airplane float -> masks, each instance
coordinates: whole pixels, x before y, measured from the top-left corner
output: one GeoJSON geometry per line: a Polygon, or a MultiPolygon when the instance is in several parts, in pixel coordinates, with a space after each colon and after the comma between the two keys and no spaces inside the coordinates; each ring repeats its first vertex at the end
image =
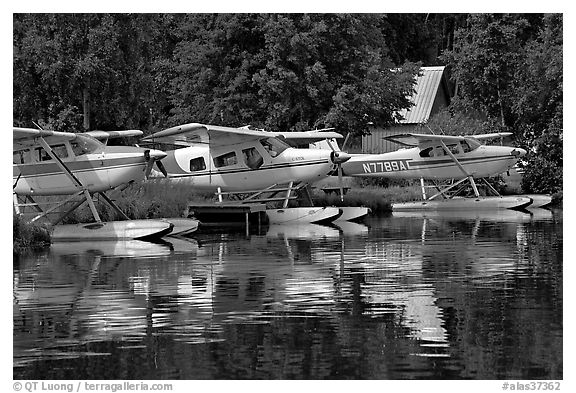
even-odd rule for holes
{"type": "MultiPolygon", "coordinates": [[[[530,198],[520,196],[514,197],[502,197],[484,178],[505,172],[514,166],[519,158],[527,154],[523,148],[481,144],[485,140],[512,135],[509,133],[491,133],[481,135],[457,136],[426,134],[402,134],[385,137],[387,139],[408,147],[391,152],[379,154],[350,154],[351,158],[341,165],[341,176],[364,177],[381,177],[403,179],[421,179],[422,201],[392,204],[393,210],[429,209],[489,208],[521,208],[527,206],[532,202],[530,198]],[[489,197],[480,196],[475,179],[480,179],[495,196],[489,197]],[[457,198],[468,184],[472,187],[474,198],[457,198]],[[446,180],[452,181],[450,185],[442,187],[437,183],[426,187],[425,179],[433,181],[446,180]],[[428,196],[426,190],[430,186],[438,189],[435,194],[428,196]]],[[[328,149],[326,145],[319,144],[321,149],[328,149]]]]}
{"type": "Polygon", "coordinates": [[[266,213],[271,223],[304,222],[318,222],[334,220],[342,216],[344,210],[333,207],[310,207],[288,208],[289,200],[296,199],[294,192],[301,189],[306,190],[305,185],[327,177],[331,172],[349,159],[350,155],[344,152],[293,148],[284,141],[287,136],[305,143],[310,143],[329,138],[341,138],[340,134],[331,131],[331,129],[297,132],[273,132],[251,129],[247,127],[236,128],[193,123],[173,127],[153,134],[142,139],[143,142],[172,146],[171,150],[163,148],[167,155],[162,161],[170,179],[184,181],[195,189],[217,191],[219,203],[223,203],[222,196],[250,195],[242,199],[241,203],[276,202],[284,202],[281,209],[267,209],[266,213]],[[279,192],[286,192],[284,196],[276,197],[279,192]]]}
{"type": "Polygon", "coordinates": [[[167,155],[161,151],[130,146],[109,146],[98,140],[130,136],[141,136],[143,131],[135,130],[113,131],[94,131],[83,133],[63,132],[13,127],[13,183],[14,209],[17,214],[24,214],[24,209],[33,208],[36,215],[30,221],[35,221],[52,214],[56,214],[52,236],[52,240],[81,240],[139,238],[162,235],[171,232],[173,223],[161,220],[130,220],[105,193],[131,182],[143,180],[151,171],[154,163],[164,173],[160,160],[167,155]],[[70,225],[56,225],[84,203],[87,203],[94,218],[94,223],[70,225]],[[96,193],[127,221],[102,222],[93,200],[96,193]],[[39,196],[58,196],[70,196],[63,201],[40,203],[33,199],[39,196]],[[72,204],[71,209],[60,211],[68,204],[72,204]],[[44,204],[53,206],[47,209],[41,208],[44,204]]]}

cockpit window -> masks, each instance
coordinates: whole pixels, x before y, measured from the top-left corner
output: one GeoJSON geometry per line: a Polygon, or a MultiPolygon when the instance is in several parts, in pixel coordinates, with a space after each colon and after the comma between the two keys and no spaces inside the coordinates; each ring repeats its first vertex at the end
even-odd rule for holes
{"type": "MultiPolygon", "coordinates": [[[[52,151],[58,158],[63,159],[67,158],[68,156],[68,152],[66,147],[63,143],[62,145],[56,145],[50,146],[52,151]]],[[[37,148],[36,147],[37,154],[37,158],[39,162],[52,160],[52,158],[48,152],[41,147],[37,148]]]]}
{"type": "Polygon", "coordinates": [[[276,157],[282,153],[285,150],[290,147],[289,145],[276,138],[268,138],[260,140],[260,141],[263,146],[272,158],[276,157]]]}
{"type": "Polygon", "coordinates": [[[447,146],[450,152],[455,155],[460,153],[459,149],[459,145],[457,144],[449,144],[447,146]]]}
{"type": "MultiPolygon", "coordinates": [[[[470,152],[479,146],[474,145],[473,141],[460,141],[459,143],[453,144],[448,144],[447,147],[453,155],[470,152]]],[[[437,157],[449,155],[443,146],[431,146],[420,150],[419,156],[424,158],[429,157],[437,157]]]]}
{"type": "Polygon", "coordinates": [[[97,140],[91,137],[84,135],[77,135],[77,137],[72,141],[70,143],[75,156],[78,156],[91,153],[97,153],[101,152],[103,148],[103,144],[97,140]]]}

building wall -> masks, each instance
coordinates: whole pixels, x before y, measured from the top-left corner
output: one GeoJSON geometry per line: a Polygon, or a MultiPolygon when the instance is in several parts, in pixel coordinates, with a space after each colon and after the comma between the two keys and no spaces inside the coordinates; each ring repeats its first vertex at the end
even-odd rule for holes
{"type": "Polygon", "coordinates": [[[421,133],[422,131],[420,126],[416,124],[398,124],[385,129],[379,128],[371,128],[371,135],[366,135],[362,137],[362,153],[384,153],[397,150],[400,148],[407,147],[397,143],[382,139],[385,137],[399,134],[410,133],[421,133]]]}
{"type": "Polygon", "coordinates": [[[418,78],[415,88],[417,93],[410,99],[414,102],[414,106],[408,110],[400,111],[400,115],[405,118],[393,126],[386,128],[371,128],[371,134],[362,137],[361,149],[362,153],[383,153],[397,150],[405,146],[382,139],[384,137],[398,134],[409,133],[426,133],[430,132],[419,124],[425,124],[434,115],[449,105],[451,96],[449,92],[447,83],[444,73],[445,66],[435,66],[433,67],[422,67],[423,75],[418,78]]]}

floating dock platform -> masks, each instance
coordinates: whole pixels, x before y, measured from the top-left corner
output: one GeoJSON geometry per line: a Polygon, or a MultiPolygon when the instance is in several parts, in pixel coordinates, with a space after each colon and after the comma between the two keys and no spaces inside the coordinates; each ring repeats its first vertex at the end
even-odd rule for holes
{"type": "Polygon", "coordinates": [[[245,227],[246,234],[249,235],[250,224],[259,226],[267,220],[266,213],[266,205],[262,203],[206,203],[202,204],[196,203],[188,203],[184,216],[196,219],[200,221],[199,230],[205,230],[211,228],[220,228],[225,227],[230,228],[242,226],[245,227]]]}

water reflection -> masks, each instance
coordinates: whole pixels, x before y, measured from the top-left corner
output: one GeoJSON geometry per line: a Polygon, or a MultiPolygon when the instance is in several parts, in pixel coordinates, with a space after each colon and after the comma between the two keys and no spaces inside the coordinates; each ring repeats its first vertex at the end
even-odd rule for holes
{"type": "Polygon", "coordinates": [[[140,242],[56,244],[48,252],[18,260],[14,270],[14,378],[159,379],[293,378],[304,379],[339,378],[393,379],[406,378],[562,378],[562,212],[547,213],[529,214],[405,215],[368,219],[365,224],[285,226],[273,225],[262,235],[213,234],[190,239],[171,239],[159,244],[140,242]]]}

